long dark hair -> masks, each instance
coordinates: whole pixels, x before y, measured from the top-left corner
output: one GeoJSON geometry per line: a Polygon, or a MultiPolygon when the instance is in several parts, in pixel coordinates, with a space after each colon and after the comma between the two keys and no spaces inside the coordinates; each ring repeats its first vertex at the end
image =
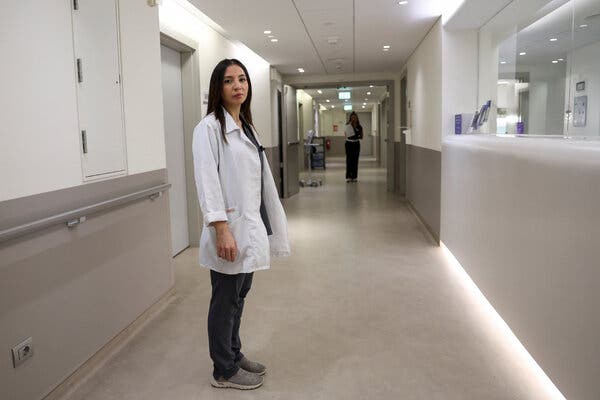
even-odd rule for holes
{"type": "Polygon", "coordinates": [[[357,126],[360,126],[360,123],[359,118],[356,112],[352,111],[349,116],[347,124],[349,124],[351,123],[351,119],[353,115],[356,116],[357,124],[357,126]]]}
{"type": "Polygon", "coordinates": [[[223,103],[222,96],[224,76],[227,66],[236,65],[243,69],[248,85],[247,97],[241,106],[240,115],[244,122],[253,127],[253,123],[250,106],[252,95],[252,87],[250,77],[246,68],[238,59],[222,59],[215,67],[212,73],[210,81],[208,102],[207,109],[207,115],[214,113],[215,117],[220,123],[223,140],[227,143],[225,135],[225,115],[223,109],[223,103]]]}

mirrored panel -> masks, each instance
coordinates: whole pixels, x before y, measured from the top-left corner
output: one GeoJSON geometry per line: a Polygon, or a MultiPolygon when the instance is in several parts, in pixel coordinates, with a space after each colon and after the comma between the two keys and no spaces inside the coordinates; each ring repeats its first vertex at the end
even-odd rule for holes
{"type": "Polygon", "coordinates": [[[575,136],[600,136],[600,0],[557,0],[551,1],[529,0],[514,0],[479,31],[480,46],[479,104],[491,100],[493,105],[487,123],[480,131],[488,133],[575,136]]]}

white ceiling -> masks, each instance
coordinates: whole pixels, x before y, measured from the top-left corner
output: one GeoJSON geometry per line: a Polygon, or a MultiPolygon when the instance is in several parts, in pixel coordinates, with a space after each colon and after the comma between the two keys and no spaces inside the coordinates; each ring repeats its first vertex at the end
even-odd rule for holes
{"type": "Polygon", "coordinates": [[[370,111],[372,107],[382,101],[387,94],[387,88],[384,86],[363,86],[359,87],[343,88],[301,89],[306,93],[312,97],[317,103],[322,105],[329,109],[333,106],[337,109],[342,109],[344,104],[351,104],[354,111],[362,111],[363,104],[365,107],[364,111],[370,111]],[[347,102],[338,98],[338,91],[351,92],[351,99],[347,102]]]}
{"type": "Polygon", "coordinates": [[[572,50],[600,41],[600,16],[592,17],[600,13],[600,0],[554,0],[539,10],[534,21],[528,21],[527,26],[520,26],[516,35],[512,35],[500,44],[500,60],[508,62],[500,67],[500,72],[508,72],[522,66],[551,65],[552,61],[561,58],[566,61],[568,53],[572,50]],[[556,41],[550,41],[550,38],[556,38],[556,41]],[[572,25],[576,29],[572,33],[572,25]],[[587,27],[580,27],[583,23],[587,27]],[[525,55],[518,54],[525,51],[525,55]]]}
{"type": "Polygon", "coordinates": [[[408,5],[400,6],[397,0],[255,0],[251,2],[236,0],[189,0],[192,4],[222,27],[232,39],[239,40],[266,60],[285,76],[299,74],[298,68],[304,68],[306,75],[324,74],[396,71],[404,65],[408,58],[441,14],[444,0],[409,0],[408,5]],[[269,29],[279,42],[273,44],[264,32],[269,29]],[[337,44],[328,44],[328,38],[337,38],[337,44]],[[391,46],[389,51],[383,52],[383,45],[391,46]]]}

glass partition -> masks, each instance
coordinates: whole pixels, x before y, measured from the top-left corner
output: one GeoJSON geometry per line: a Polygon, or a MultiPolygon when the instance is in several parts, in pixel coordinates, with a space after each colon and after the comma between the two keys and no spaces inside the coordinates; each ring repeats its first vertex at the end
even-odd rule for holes
{"type": "Polygon", "coordinates": [[[480,129],[487,133],[572,136],[600,136],[600,0],[514,0],[482,28],[479,33],[479,104],[492,100],[488,121],[480,129]]]}

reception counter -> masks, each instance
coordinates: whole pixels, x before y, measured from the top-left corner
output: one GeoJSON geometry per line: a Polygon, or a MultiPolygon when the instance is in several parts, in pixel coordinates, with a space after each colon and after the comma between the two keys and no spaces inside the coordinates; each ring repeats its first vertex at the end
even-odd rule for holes
{"type": "Polygon", "coordinates": [[[600,141],[592,139],[481,135],[446,136],[442,147],[441,239],[544,371],[568,399],[600,399],[600,237],[600,141]]]}

